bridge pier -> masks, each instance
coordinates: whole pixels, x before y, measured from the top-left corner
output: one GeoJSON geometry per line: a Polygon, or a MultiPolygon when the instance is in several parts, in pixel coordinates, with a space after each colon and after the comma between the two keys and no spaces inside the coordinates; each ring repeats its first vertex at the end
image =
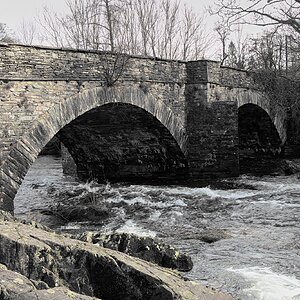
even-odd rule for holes
{"type": "Polygon", "coordinates": [[[210,96],[212,94],[210,90],[215,86],[209,82],[216,75],[219,70],[218,64],[214,62],[209,62],[198,61],[187,63],[187,70],[188,82],[186,86],[186,102],[187,126],[186,130],[187,134],[187,159],[189,166],[189,172],[192,177],[220,177],[239,176],[238,126],[238,109],[236,101],[222,101],[210,96]]]}
{"type": "MultiPolygon", "coordinates": [[[[99,170],[101,165],[108,166],[105,176],[118,178],[138,173],[138,177],[147,175],[186,174],[186,168],[190,177],[197,178],[239,176],[239,132],[238,109],[246,104],[253,104],[265,111],[280,140],[280,146],[285,144],[287,135],[286,114],[276,108],[254,79],[248,72],[220,66],[218,62],[204,60],[189,62],[167,60],[136,56],[126,56],[122,66],[117,65],[119,61],[116,54],[91,51],[59,49],[20,45],[6,45],[0,45],[0,208],[13,212],[13,199],[28,169],[45,145],[56,135],[65,141],[83,179],[88,179],[90,173],[99,179],[103,174],[99,170]],[[116,114],[114,104],[128,107],[116,114]],[[111,167],[111,156],[116,163],[111,167]],[[107,78],[108,74],[113,74],[113,78],[107,78]],[[138,153],[132,156],[132,149],[138,153]],[[95,115],[91,116],[93,110],[95,115]]],[[[299,150],[299,126],[298,122],[287,149],[291,156],[299,150]]]]}

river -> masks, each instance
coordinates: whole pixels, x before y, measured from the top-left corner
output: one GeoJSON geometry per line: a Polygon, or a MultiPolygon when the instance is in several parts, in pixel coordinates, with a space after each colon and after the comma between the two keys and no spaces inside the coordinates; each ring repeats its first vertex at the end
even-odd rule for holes
{"type": "Polygon", "coordinates": [[[298,175],[286,176],[265,176],[261,177],[243,176],[233,179],[222,180],[216,185],[198,187],[121,184],[82,184],[62,173],[60,159],[50,156],[40,156],[29,171],[15,199],[15,215],[21,218],[38,218],[39,212],[48,211],[50,207],[58,205],[63,197],[65,203],[69,196],[77,201],[84,198],[105,209],[108,213],[104,220],[89,222],[85,221],[56,224],[56,229],[68,231],[77,230],[100,230],[104,232],[130,232],[146,236],[156,237],[190,255],[194,263],[192,271],[184,273],[185,277],[191,278],[218,289],[230,293],[238,299],[247,300],[253,299],[276,300],[300,300],[300,185],[298,175]],[[203,241],[203,235],[211,233],[221,235],[222,239],[209,243],[203,241]]]}

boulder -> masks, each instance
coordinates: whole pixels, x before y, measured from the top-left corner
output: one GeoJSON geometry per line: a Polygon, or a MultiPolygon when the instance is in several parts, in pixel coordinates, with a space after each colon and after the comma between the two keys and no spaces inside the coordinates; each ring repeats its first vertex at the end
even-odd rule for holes
{"type": "Polygon", "coordinates": [[[197,233],[187,234],[185,238],[188,239],[195,239],[200,240],[206,243],[213,243],[219,241],[223,239],[228,239],[232,237],[230,233],[226,229],[212,228],[208,228],[210,229],[205,229],[200,232],[197,233]]]}
{"type": "Polygon", "coordinates": [[[212,228],[211,229],[207,229],[202,231],[199,235],[198,238],[202,241],[208,243],[213,243],[219,241],[223,239],[227,239],[232,237],[228,232],[228,231],[224,229],[212,228]]]}
{"type": "Polygon", "coordinates": [[[15,221],[2,221],[0,223],[0,263],[6,265],[8,269],[18,273],[31,280],[44,282],[49,286],[48,290],[34,290],[34,285],[28,283],[26,293],[31,293],[33,299],[36,292],[40,295],[40,300],[49,299],[48,295],[49,291],[58,293],[50,299],[59,299],[58,295],[65,294],[65,289],[70,290],[75,293],[103,299],[126,300],[142,299],[146,300],[193,299],[197,300],[228,299],[233,299],[232,297],[204,286],[199,283],[184,279],[176,272],[130,256],[123,253],[60,235],[29,224],[25,224],[15,221]]]}
{"type": "Polygon", "coordinates": [[[95,244],[97,244],[102,247],[122,252],[127,254],[159,265],[160,266],[168,268],[176,269],[180,271],[190,271],[193,266],[192,260],[188,255],[180,253],[178,249],[155,240],[150,237],[142,237],[128,233],[123,233],[103,234],[100,232],[87,232],[76,236],[78,239],[95,244]]]}
{"type": "Polygon", "coordinates": [[[37,289],[34,283],[26,277],[16,272],[8,270],[5,266],[0,264],[0,299],[3,300],[53,300],[53,299],[60,300],[86,300],[99,299],[96,298],[78,294],[71,291],[65,287],[60,287],[50,288],[45,284],[43,285],[39,284],[40,287],[45,287],[42,289],[37,289]]]}

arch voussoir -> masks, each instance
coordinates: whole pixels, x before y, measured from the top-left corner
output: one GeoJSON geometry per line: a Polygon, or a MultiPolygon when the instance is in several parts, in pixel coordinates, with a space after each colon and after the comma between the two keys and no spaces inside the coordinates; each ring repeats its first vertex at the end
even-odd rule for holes
{"type": "Polygon", "coordinates": [[[21,183],[29,168],[45,145],[49,142],[58,131],[75,119],[81,115],[95,108],[105,104],[118,102],[131,104],[143,109],[155,117],[166,127],[177,142],[184,154],[185,144],[184,127],[180,121],[176,117],[170,108],[163,102],[154,98],[150,93],[146,94],[138,88],[133,86],[121,87],[98,87],[84,91],[71,97],[64,99],[60,99],[37,119],[32,124],[28,130],[11,148],[5,160],[1,166],[1,175],[2,187],[0,201],[0,206],[9,211],[13,211],[13,200],[21,183]]]}

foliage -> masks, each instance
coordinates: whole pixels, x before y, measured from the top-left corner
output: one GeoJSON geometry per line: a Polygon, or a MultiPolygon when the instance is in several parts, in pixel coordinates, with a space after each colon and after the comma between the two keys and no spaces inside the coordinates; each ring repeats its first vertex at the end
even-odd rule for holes
{"type": "Polygon", "coordinates": [[[235,67],[242,66],[252,70],[261,69],[273,70],[277,73],[288,75],[291,77],[299,76],[300,64],[299,65],[300,47],[300,0],[215,0],[214,5],[210,6],[209,10],[212,15],[216,15],[219,19],[218,26],[224,28],[230,33],[234,30],[236,26],[249,25],[253,25],[264,28],[268,26],[268,30],[263,32],[261,36],[248,39],[246,49],[242,54],[236,49],[243,49],[243,45],[239,42],[229,42],[229,36],[226,41],[222,41],[223,53],[223,58],[226,57],[225,64],[235,67]]]}
{"type": "Polygon", "coordinates": [[[289,78],[282,76],[278,74],[272,70],[260,70],[255,72],[251,73],[254,80],[257,84],[268,96],[272,104],[286,113],[290,115],[295,111],[300,111],[300,82],[296,80],[292,80],[289,78]]]}
{"type": "Polygon", "coordinates": [[[228,66],[240,69],[245,69],[253,71],[264,70],[268,70],[273,72],[278,75],[283,75],[293,79],[294,80],[300,79],[300,45],[298,41],[294,40],[292,36],[288,36],[275,31],[265,31],[260,36],[254,37],[248,37],[248,39],[240,40],[233,42],[231,40],[226,50],[226,57],[224,64],[228,66]]]}

